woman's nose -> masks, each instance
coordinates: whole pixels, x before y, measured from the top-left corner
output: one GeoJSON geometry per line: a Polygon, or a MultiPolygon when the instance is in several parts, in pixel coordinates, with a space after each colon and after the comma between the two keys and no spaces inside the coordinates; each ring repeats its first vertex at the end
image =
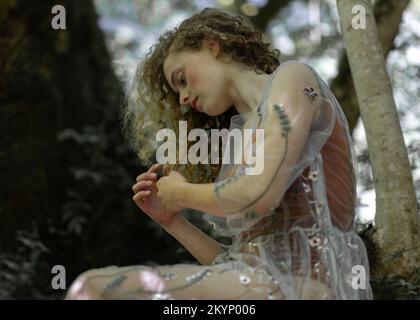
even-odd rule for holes
{"type": "Polygon", "coordinates": [[[189,95],[183,94],[180,96],[180,104],[182,105],[187,103],[189,99],[188,96],[189,95]]]}

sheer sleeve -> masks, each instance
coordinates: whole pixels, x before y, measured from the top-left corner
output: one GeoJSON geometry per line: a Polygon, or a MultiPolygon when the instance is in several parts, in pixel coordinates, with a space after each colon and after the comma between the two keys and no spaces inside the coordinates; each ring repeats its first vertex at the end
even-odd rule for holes
{"type": "Polygon", "coordinates": [[[235,150],[235,159],[238,160],[238,152],[242,153],[242,162],[225,165],[216,182],[214,191],[218,202],[225,214],[230,229],[236,233],[248,228],[262,217],[270,214],[280,202],[285,192],[293,180],[295,171],[308,137],[312,125],[319,109],[319,99],[314,99],[310,89],[319,92],[318,83],[310,68],[303,63],[295,62],[286,65],[273,77],[271,85],[265,95],[263,103],[255,114],[249,114],[234,116],[231,122],[231,131],[241,129],[244,137],[243,150],[235,150]],[[252,164],[246,161],[252,157],[246,157],[251,149],[256,156],[252,164]],[[253,131],[251,140],[245,129],[253,131]]]}
{"type": "Polygon", "coordinates": [[[227,137],[223,136],[223,163],[214,185],[214,196],[226,216],[205,218],[220,236],[231,238],[232,243],[208,265],[179,264],[172,266],[132,266],[124,268],[114,267],[85,273],[70,287],[70,297],[85,297],[96,290],[105,298],[158,299],[372,299],[369,275],[369,263],[364,243],[354,230],[354,219],[357,206],[356,179],[356,159],[346,118],[338,102],[325,82],[310,65],[294,61],[285,61],[269,77],[263,88],[261,101],[254,111],[232,117],[227,137]]]}

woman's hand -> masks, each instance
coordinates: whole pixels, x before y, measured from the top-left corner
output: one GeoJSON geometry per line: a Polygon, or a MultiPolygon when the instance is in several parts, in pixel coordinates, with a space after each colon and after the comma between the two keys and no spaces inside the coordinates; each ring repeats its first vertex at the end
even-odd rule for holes
{"type": "Polygon", "coordinates": [[[175,171],[171,171],[167,176],[163,177],[158,181],[156,185],[158,190],[157,196],[160,201],[168,210],[175,211],[179,211],[185,208],[182,203],[183,187],[187,182],[184,176],[182,176],[179,172],[175,171]]]}
{"type": "MultiPolygon", "coordinates": [[[[174,210],[163,206],[161,201],[158,197],[157,180],[157,173],[161,165],[158,163],[151,167],[148,171],[139,175],[136,179],[137,182],[132,188],[135,194],[133,199],[137,206],[151,218],[165,228],[168,228],[175,221],[175,217],[179,215],[180,210],[174,210]]],[[[164,174],[168,174],[168,167],[164,166],[164,174]]]]}

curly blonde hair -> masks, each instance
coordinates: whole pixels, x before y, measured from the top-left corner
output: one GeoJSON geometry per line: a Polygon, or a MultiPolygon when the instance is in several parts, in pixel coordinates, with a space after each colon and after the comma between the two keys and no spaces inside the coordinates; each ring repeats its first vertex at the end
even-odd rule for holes
{"type": "MultiPolygon", "coordinates": [[[[222,10],[211,8],[207,8],[185,20],[173,30],[165,32],[151,48],[137,68],[128,100],[123,111],[123,131],[131,146],[136,152],[141,161],[146,165],[156,162],[154,156],[158,146],[154,138],[158,130],[165,128],[171,129],[178,135],[178,121],[183,120],[187,121],[188,131],[195,128],[201,128],[207,130],[229,128],[231,117],[237,113],[233,107],[219,116],[211,117],[194,109],[179,104],[178,94],[173,91],[166,80],[163,70],[164,61],[170,52],[178,52],[186,49],[199,51],[205,39],[217,40],[224,56],[232,60],[253,67],[258,74],[264,73],[271,74],[280,63],[279,58],[280,53],[278,49],[271,50],[269,42],[264,42],[264,37],[262,33],[254,28],[248,19],[239,15],[232,15],[222,10]]],[[[201,165],[181,164],[171,165],[171,169],[181,172],[189,181],[194,183],[214,181],[221,167],[221,160],[218,164],[201,165]]],[[[195,142],[188,142],[188,147],[195,142]]]]}

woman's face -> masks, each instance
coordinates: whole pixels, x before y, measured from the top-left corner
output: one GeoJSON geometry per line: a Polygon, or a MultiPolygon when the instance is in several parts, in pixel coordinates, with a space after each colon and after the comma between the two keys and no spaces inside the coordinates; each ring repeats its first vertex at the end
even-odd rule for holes
{"type": "Polygon", "coordinates": [[[217,42],[206,43],[200,51],[193,51],[185,50],[177,52],[171,52],[165,60],[163,66],[166,79],[174,91],[179,94],[179,103],[183,105],[187,104],[195,107],[198,111],[203,112],[210,116],[216,116],[221,114],[230,109],[232,105],[228,95],[229,81],[224,68],[227,65],[216,58],[219,53],[219,47],[217,42]]]}

